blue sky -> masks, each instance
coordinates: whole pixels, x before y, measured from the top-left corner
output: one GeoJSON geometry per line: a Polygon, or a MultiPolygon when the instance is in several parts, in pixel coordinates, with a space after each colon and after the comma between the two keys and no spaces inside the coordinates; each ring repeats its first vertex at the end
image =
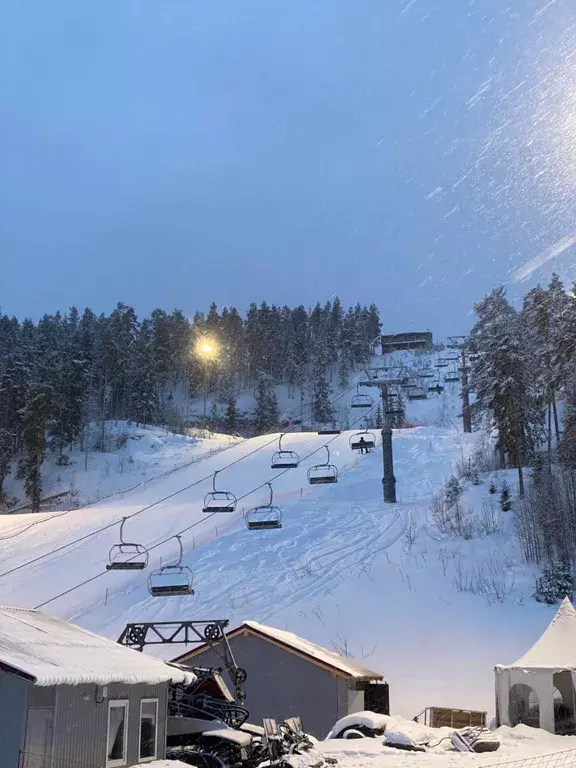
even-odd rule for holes
{"type": "Polygon", "coordinates": [[[571,282],[574,248],[548,250],[557,242],[572,243],[576,234],[576,85],[574,81],[574,14],[567,0],[311,0],[6,0],[0,5],[0,305],[5,312],[35,316],[74,304],[108,312],[121,299],[145,313],[157,306],[193,312],[214,302],[246,308],[250,300],[309,305],[339,295],[345,304],[376,301],[388,331],[430,327],[442,335],[468,329],[471,304],[495,284],[511,280],[512,297],[557,269],[571,282]],[[512,271],[543,253],[527,283],[515,284],[512,271]]]}

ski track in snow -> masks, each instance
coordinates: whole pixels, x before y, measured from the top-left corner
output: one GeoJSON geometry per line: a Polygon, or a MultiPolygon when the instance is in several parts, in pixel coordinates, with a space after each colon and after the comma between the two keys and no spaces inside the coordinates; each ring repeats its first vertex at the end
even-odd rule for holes
{"type": "Polygon", "coordinates": [[[115,590],[109,590],[107,606],[101,600],[73,614],[72,618],[80,624],[113,636],[118,635],[126,622],[128,613],[139,620],[165,619],[189,613],[224,616],[240,621],[247,614],[260,621],[279,621],[286,612],[322,599],[351,575],[355,577],[402,539],[411,516],[426,507],[433,492],[443,483],[462,447],[456,433],[438,429],[418,428],[397,432],[395,437],[396,473],[400,503],[394,507],[381,502],[381,453],[377,450],[360,461],[359,466],[344,473],[338,484],[318,488],[313,495],[290,504],[283,504],[283,529],[270,532],[246,531],[239,520],[228,532],[188,553],[185,562],[193,567],[197,593],[195,597],[175,598],[160,605],[158,600],[149,597],[144,587],[135,580],[128,586],[125,582],[115,590]]]}

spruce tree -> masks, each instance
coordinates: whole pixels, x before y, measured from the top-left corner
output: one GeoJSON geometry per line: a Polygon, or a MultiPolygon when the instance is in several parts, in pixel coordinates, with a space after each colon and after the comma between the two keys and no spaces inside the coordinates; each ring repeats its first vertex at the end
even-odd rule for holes
{"type": "Polygon", "coordinates": [[[262,375],[257,382],[256,403],[255,417],[254,426],[256,434],[264,434],[278,428],[279,420],[279,416],[277,398],[269,376],[262,375]]]}
{"type": "Polygon", "coordinates": [[[313,418],[316,423],[325,423],[329,422],[333,419],[334,413],[332,405],[330,400],[332,392],[329,384],[326,380],[322,369],[318,367],[315,373],[314,384],[313,411],[313,418]]]}
{"type": "Polygon", "coordinates": [[[541,436],[542,422],[542,405],[530,386],[529,357],[524,346],[518,314],[508,301],[503,287],[494,290],[475,306],[477,321],[470,335],[471,351],[479,353],[472,370],[472,386],[476,393],[475,410],[489,418],[497,431],[499,445],[508,455],[513,466],[518,469],[520,495],[523,495],[524,488],[522,467],[529,461],[541,436]]]}
{"type": "Polygon", "coordinates": [[[22,432],[26,455],[21,461],[19,472],[24,480],[24,488],[31,505],[32,512],[39,512],[42,494],[41,468],[44,460],[46,441],[46,427],[51,401],[51,388],[45,384],[39,383],[31,385],[27,395],[26,405],[22,410],[22,432]]]}

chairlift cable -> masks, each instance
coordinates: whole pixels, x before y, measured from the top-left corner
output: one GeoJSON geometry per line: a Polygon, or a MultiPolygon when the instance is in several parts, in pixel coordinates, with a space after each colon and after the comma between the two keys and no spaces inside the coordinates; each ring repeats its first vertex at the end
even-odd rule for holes
{"type": "MultiPolygon", "coordinates": [[[[25,533],[33,527],[49,522],[54,519],[59,518],[77,510],[92,506],[98,502],[84,505],[80,507],[63,511],[33,522],[27,525],[23,528],[14,528],[5,532],[8,534],[15,530],[12,536],[8,535],[0,537],[0,543],[16,538],[25,533]]],[[[346,390],[330,400],[331,405],[335,403],[354,389],[358,385],[352,385],[346,390]]],[[[253,452],[246,455],[226,466],[221,470],[217,471],[223,471],[233,465],[238,461],[249,456],[253,453],[270,445],[270,443],[266,443],[265,445],[261,446],[253,452]]],[[[101,532],[105,532],[108,528],[121,523],[122,521],[118,520],[89,534],[89,536],[94,535],[101,532]]],[[[64,547],[73,545],[81,542],[83,538],[77,540],[64,547]]],[[[12,570],[5,573],[0,573],[0,578],[15,571],[12,570]]],[[[132,515],[133,516],[147,510],[149,507],[140,510],[132,515]]],[[[287,430],[286,434],[294,434],[294,430],[287,430]]],[[[203,482],[211,477],[210,476],[199,481],[197,483],[203,482]]],[[[312,400],[310,403],[306,403],[305,408],[312,404],[312,400]]],[[[29,562],[30,565],[38,561],[34,560],[29,562]]],[[[189,486],[181,490],[186,490],[194,486],[189,486]]],[[[58,553],[61,549],[56,549],[53,553],[58,553]]],[[[186,465],[183,469],[188,467],[190,465],[186,465]]],[[[51,553],[46,553],[48,557],[51,553]]],[[[26,563],[21,567],[26,567],[26,563]]],[[[160,478],[151,478],[155,480],[160,478]]],[[[161,503],[161,501],[156,503],[161,503]]]]}
{"type": "MultiPolygon", "coordinates": [[[[35,609],[39,609],[102,577],[108,574],[108,571],[104,571],[68,589],[63,592],[48,599],[35,607],[35,609]]],[[[198,520],[180,531],[153,545],[146,549],[150,552],[165,544],[177,535],[182,535],[218,513],[212,513],[198,520]]],[[[245,494],[237,498],[238,502],[270,484],[280,477],[291,470],[287,469],[281,471],[274,475],[272,479],[261,484],[245,494]]],[[[316,449],[303,458],[303,462],[327,446],[332,442],[340,437],[340,435],[336,435],[321,446],[316,449]]],[[[352,427],[368,415],[378,407],[376,403],[369,413],[360,417],[350,425],[352,427]]]]}
{"type": "MultiPolygon", "coordinates": [[[[116,520],[77,539],[62,545],[31,560],[20,564],[5,572],[0,573],[0,579],[62,551],[110,529],[115,526],[121,524],[123,520],[116,520]]],[[[196,486],[213,478],[213,473],[192,483],[158,500],[127,516],[128,520],[196,486]]],[[[221,472],[235,465],[276,442],[276,437],[274,439],[262,445],[248,453],[231,462],[216,472],[221,472]]],[[[275,476],[280,477],[287,470],[283,470],[275,476]]],[[[236,500],[240,501],[244,496],[236,500]]],[[[353,387],[346,391],[351,391],[353,387]]]]}

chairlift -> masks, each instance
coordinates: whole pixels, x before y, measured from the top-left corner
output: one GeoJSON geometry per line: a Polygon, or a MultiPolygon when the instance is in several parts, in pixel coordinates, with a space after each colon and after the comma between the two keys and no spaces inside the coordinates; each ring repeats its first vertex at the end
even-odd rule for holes
{"type": "Polygon", "coordinates": [[[232,493],[224,491],[218,491],[216,488],[216,480],[219,469],[213,474],[213,491],[209,493],[205,496],[203,508],[203,513],[231,513],[235,511],[237,503],[237,499],[232,493]]]}
{"type": "Polygon", "coordinates": [[[420,387],[415,388],[408,392],[408,399],[411,401],[422,400],[427,399],[428,395],[426,388],[420,387]]]}
{"type": "Polygon", "coordinates": [[[366,394],[360,394],[359,389],[360,385],[357,385],[357,394],[352,397],[351,404],[351,408],[356,408],[363,409],[372,407],[374,403],[373,399],[370,395],[366,394]]]}
{"type": "Polygon", "coordinates": [[[194,594],[193,586],[193,575],[190,568],[182,565],[183,553],[183,549],[180,535],[174,536],[178,541],[180,553],[177,564],[171,565],[163,566],[151,573],[148,582],[148,587],[150,595],[154,597],[184,596],[194,594]]]}
{"type": "Polygon", "coordinates": [[[445,375],[444,380],[447,383],[455,383],[459,382],[459,376],[457,372],[450,372],[445,375]]]}
{"type": "Polygon", "coordinates": [[[443,368],[448,367],[449,364],[448,361],[442,358],[439,358],[437,363],[435,365],[436,368],[443,368]]]}
{"type": "Polygon", "coordinates": [[[448,337],[448,341],[447,345],[446,345],[448,349],[453,349],[458,350],[465,346],[466,336],[458,335],[460,336],[454,336],[448,337]]]}
{"type": "Polygon", "coordinates": [[[422,378],[434,378],[436,374],[432,371],[427,369],[420,372],[419,371],[419,376],[422,378]]]}
{"type": "Polygon", "coordinates": [[[350,438],[350,448],[353,450],[360,450],[363,444],[367,450],[372,450],[375,446],[375,438],[374,434],[367,429],[360,432],[353,434],[350,438]],[[360,441],[363,437],[364,442],[362,445],[360,441]]]}
{"type": "Polygon", "coordinates": [[[282,513],[279,507],[273,505],[273,491],[271,483],[267,483],[270,494],[268,504],[257,506],[247,512],[245,518],[247,530],[270,530],[282,528],[282,513]]]}
{"type": "Polygon", "coordinates": [[[444,387],[443,386],[439,384],[434,384],[436,385],[429,386],[428,389],[429,392],[433,392],[439,394],[443,392],[444,391],[444,387]]]}
{"type": "Polygon", "coordinates": [[[327,460],[323,463],[310,467],[308,471],[308,481],[310,485],[321,484],[338,483],[338,468],[330,463],[330,452],[328,446],[324,446],[327,452],[327,460]]]}
{"type": "Polygon", "coordinates": [[[409,390],[414,388],[417,387],[417,382],[412,378],[408,378],[410,379],[405,379],[400,385],[402,389],[409,390]]]}
{"type": "Polygon", "coordinates": [[[148,552],[146,548],[139,544],[126,542],[123,537],[123,530],[127,517],[124,517],[121,522],[119,535],[120,543],[112,547],[109,553],[109,562],[106,566],[106,570],[110,571],[115,570],[143,570],[147,567],[149,558],[148,552]]]}
{"type": "Polygon", "coordinates": [[[298,468],[300,461],[300,457],[296,452],[282,449],[282,439],[285,435],[281,434],[279,438],[278,450],[273,455],[271,461],[271,469],[285,469],[298,468]]]}
{"type": "Polygon", "coordinates": [[[342,430],[340,422],[337,421],[327,422],[328,423],[319,424],[317,427],[317,435],[336,435],[340,434],[342,430]]]}

